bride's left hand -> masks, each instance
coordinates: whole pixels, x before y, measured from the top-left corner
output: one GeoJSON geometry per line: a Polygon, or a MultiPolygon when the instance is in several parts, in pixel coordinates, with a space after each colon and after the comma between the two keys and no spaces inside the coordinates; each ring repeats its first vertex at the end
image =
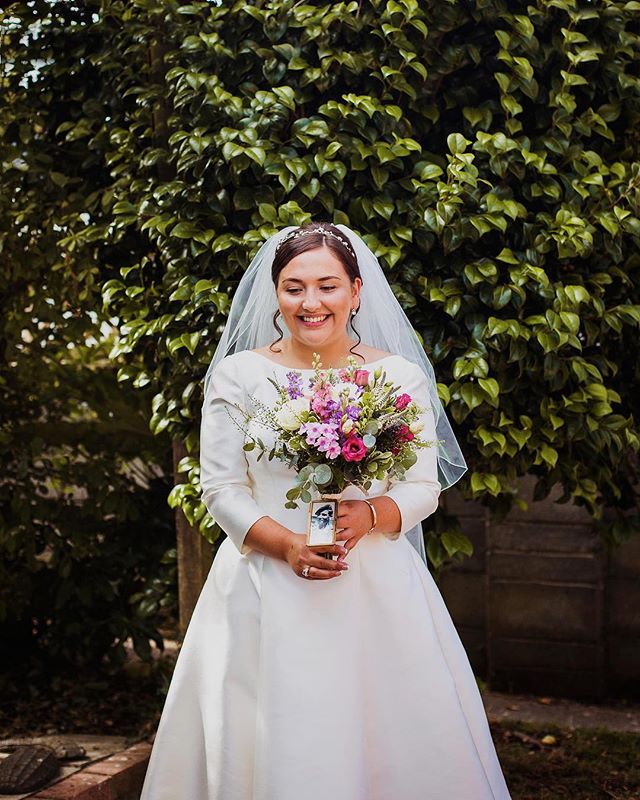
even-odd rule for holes
{"type": "MultiPolygon", "coordinates": [[[[352,550],[357,544],[369,531],[372,525],[372,514],[368,504],[361,500],[341,500],[338,506],[337,527],[343,530],[336,530],[336,541],[344,541],[348,551],[352,550]]],[[[343,561],[349,553],[339,556],[338,561],[343,561]]]]}

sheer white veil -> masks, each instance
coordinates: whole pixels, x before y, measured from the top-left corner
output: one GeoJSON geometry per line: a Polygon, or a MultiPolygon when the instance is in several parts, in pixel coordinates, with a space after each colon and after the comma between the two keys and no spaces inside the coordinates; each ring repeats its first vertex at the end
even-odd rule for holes
{"type": "MultiPolygon", "coordinates": [[[[354,324],[364,344],[402,356],[420,367],[426,376],[435,422],[437,445],[438,478],[443,490],[451,486],[465,473],[467,466],[438,395],[435,374],[417,335],[391,289],[377,258],[358,234],[344,225],[336,225],[349,241],[355,254],[362,279],[359,310],[354,318],[354,324]]],[[[205,403],[211,375],[217,364],[227,355],[249,349],[255,349],[269,344],[278,337],[273,324],[273,315],[278,309],[277,298],[271,276],[271,269],[276,249],[281,240],[297,228],[290,225],[270,237],[260,248],[240,281],[233,298],[227,322],[205,377],[205,403]]],[[[426,557],[421,526],[417,525],[406,534],[426,564],[426,557]]],[[[280,316],[278,322],[286,336],[291,334],[280,316]]]]}

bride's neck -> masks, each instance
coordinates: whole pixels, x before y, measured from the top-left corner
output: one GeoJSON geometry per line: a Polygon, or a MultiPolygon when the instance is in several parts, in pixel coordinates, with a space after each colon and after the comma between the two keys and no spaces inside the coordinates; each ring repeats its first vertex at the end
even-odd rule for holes
{"type": "MultiPolygon", "coordinates": [[[[340,342],[332,343],[325,347],[313,348],[293,339],[283,341],[283,354],[289,362],[300,364],[311,367],[314,353],[318,352],[323,367],[342,367],[347,366],[347,360],[350,355],[356,355],[349,350],[357,343],[346,337],[340,342]]],[[[355,356],[359,363],[362,360],[355,356]]]]}

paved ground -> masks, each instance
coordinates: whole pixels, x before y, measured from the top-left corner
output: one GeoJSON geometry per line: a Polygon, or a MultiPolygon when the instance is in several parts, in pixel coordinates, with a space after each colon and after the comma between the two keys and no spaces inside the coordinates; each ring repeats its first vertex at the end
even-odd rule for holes
{"type": "Polygon", "coordinates": [[[552,723],[564,728],[604,728],[617,731],[640,734],[640,705],[621,705],[616,707],[585,704],[563,699],[484,692],[482,696],[488,718],[492,721],[521,721],[535,723],[552,723]]]}
{"type": "MultiPolygon", "coordinates": [[[[42,736],[27,740],[22,737],[2,740],[5,742],[19,742],[38,743],[55,747],[58,742],[78,744],[85,748],[86,753],[85,757],[62,762],[61,768],[58,777],[66,777],[85,767],[89,764],[123,750],[126,745],[126,737],[116,736],[105,736],[86,734],[57,734],[53,736],[42,736]]],[[[30,792],[26,794],[14,794],[10,795],[0,794],[1,800],[20,800],[33,794],[30,792]]],[[[0,752],[0,759],[5,757],[9,754],[0,752]]]]}
{"type": "MultiPolygon", "coordinates": [[[[604,728],[617,731],[634,733],[640,735],[640,705],[600,706],[556,698],[507,694],[485,691],[482,696],[489,721],[530,722],[540,724],[554,724],[563,728],[604,728]]],[[[124,737],[79,734],[37,738],[44,744],[51,744],[50,739],[72,741],[86,747],[86,758],[65,762],[60,774],[66,776],[125,748],[126,742],[124,737]]],[[[0,800],[19,800],[29,795],[0,795],[0,800]]],[[[6,757],[6,753],[0,753],[0,758],[6,757]]]]}

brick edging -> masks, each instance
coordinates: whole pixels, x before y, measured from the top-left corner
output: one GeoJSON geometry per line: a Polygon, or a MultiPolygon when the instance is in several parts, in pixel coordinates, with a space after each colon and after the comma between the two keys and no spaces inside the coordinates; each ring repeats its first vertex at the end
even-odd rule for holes
{"type": "Polygon", "coordinates": [[[148,763],[152,745],[147,742],[140,742],[124,750],[98,761],[93,762],[84,768],[52,784],[29,796],[29,800],[137,800],[141,791],[148,763]]]}

